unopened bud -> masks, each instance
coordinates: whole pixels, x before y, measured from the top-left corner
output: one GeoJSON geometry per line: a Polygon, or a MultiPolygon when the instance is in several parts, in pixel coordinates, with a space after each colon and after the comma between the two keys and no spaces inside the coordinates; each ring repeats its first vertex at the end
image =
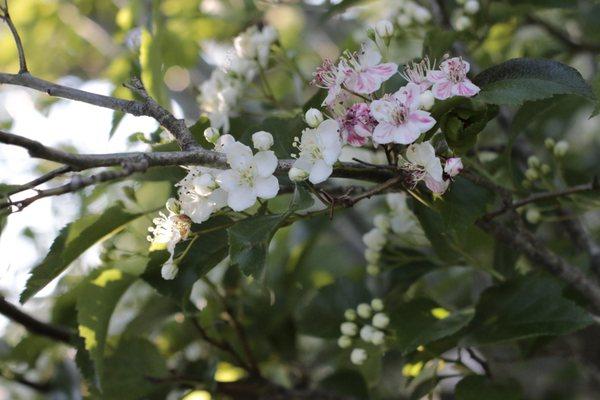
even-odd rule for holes
{"type": "Polygon", "coordinates": [[[385,341],[385,335],[383,332],[379,331],[376,331],[372,333],[371,338],[371,343],[377,346],[378,346],[382,345],[385,341]]]}
{"type": "Polygon", "coordinates": [[[550,138],[546,138],[544,143],[547,149],[552,150],[556,144],[554,139],[550,138]]]}
{"type": "Polygon", "coordinates": [[[346,309],[344,315],[345,319],[349,321],[354,321],[356,318],[356,311],[352,309],[346,309]]]}
{"type": "Polygon", "coordinates": [[[525,170],[525,175],[528,180],[533,181],[537,180],[539,177],[539,176],[538,172],[534,169],[530,169],[532,168],[525,170]]]}
{"type": "Polygon", "coordinates": [[[360,348],[355,348],[351,353],[350,358],[352,363],[356,365],[361,365],[365,362],[367,358],[367,354],[365,350],[360,348]]]}
{"type": "Polygon", "coordinates": [[[527,161],[528,165],[532,168],[537,168],[539,165],[540,167],[540,159],[535,156],[530,156],[527,161]]]}
{"type": "Polygon", "coordinates": [[[305,117],[306,122],[311,128],[315,128],[319,126],[324,119],[323,114],[318,109],[314,108],[311,108],[306,112],[305,117]]]}
{"type": "Polygon", "coordinates": [[[371,301],[371,305],[372,309],[378,312],[383,310],[384,308],[384,304],[382,300],[378,298],[376,298],[371,301]]]}
{"type": "Polygon", "coordinates": [[[420,106],[425,110],[430,110],[433,106],[435,102],[435,98],[431,90],[427,90],[420,94],[419,99],[420,106]]]}
{"type": "Polygon", "coordinates": [[[540,211],[536,208],[529,208],[526,213],[526,219],[529,223],[534,224],[536,224],[540,222],[541,216],[540,211]]]}
{"type": "Polygon", "coordinates": [[[379,214],[374,217],[374,218],[373,222],[375,227],[381,231],[384,232],[390,231],[389,230],[391,226],[390,222],[390,218],[387,215],[383,214],[379,214]]]}
{"type": "Polygon", "coordinates": [[[373,326],[380,329],[384,329],[388,326],[390,321],[388,316],[385,314],[380,312],[374,315],[372,321],[373,326]]]}
{"type": "Polygon", "coordinates": [[[424,7],[418,6],[413,12],[413,16],[416,21],[421,24],[424,24],[430,21],[432,16],[428,9],[424,7]]]}
{"type": "Polygon", "coordinates": [[[472,24],[471,19],[468,17],[463,15],[458,17],[455,21],[455,26],[456,30],[460,31],[464,31],[470,28],[472,24]]]}
{"type": "Polygon", "coordinates": [[[299,168],[293,167],[289,170],[288,175],[290,180],[294,182],[300,182],[305,180],[310,176],[309,172],[301,169],[299,168]]]}
{"type": "Polygon", "coordinates": [[[377,35],[384,39],[390,38],[393,34],[394,33],[394,29],[393,25],[390,21],[386,20],[381,20],[375,24],[375,31],[377,35]]]}
{"type": "Polygon", "coordinates": [[[362,303],[357,306],[357,313],[360,317],[365,319],[370,318],[372,311],[370,305],[365,303],[362,303]]]}
{"type": "Polygon", "coordinates": [[[340,348],[345,349],[350,347],[352,343],[352,339],[350,337],[346,336],[342,336],[338,339],[337,343],[340,348]]]}
{"type": "Polygon", "coordinates": [[[405,28],[411,25],[412,23],[412,19],[409,15],[405,14],[400,14],[397,18],[397,24],[401,27],[405,28]]]}
{"type": "Polygon", "coordinates": [[[472,15],[477,13],[480,9],[480,6],[479,1],[475,0],[470,0],[465,3],[464,8],[465,12],[472,15]]]}
{"type": "Polygon", "coordinates": [[[378,265],[374,264],[369,264],[366,269],[367,274],[374,276],[379,275],[379,274],[381,271],[380,267],[378,265]]]}
{"type": "Polygon", "coordinates": [[[254,148],[261,151],[265,151],[270,149],[273,145],[274,141],[272,134],[268,132],[264,131],[260,131],[252,134],[252,139],[254,148]]]}
{"type": "Polygon", "coordinates": [[[560,158],[565,156],[569,149],[569,143],[563,140],[560,141],[555,144],[554,149],[554,154],[555,156],[560,158]]]}
{"type": "Polygon", "coordinates": [[[540,169],[542,173],[542,174],[546,175],[550,173],[551,172],[551,168],[548,164],[545,164],[541,165],[540,169]]]}
{"type": "Polygon", "coordinates": [[[210,143],[215,144],[219,138],[220,137],[220,133],[218,129],[211,127],[209,127],[204,130],[204,136],[206,140],[210,143]]]}
{"type": "Polygon", "coordinates": [[[348,336],[355,336],[358,332],[358,328],[356,324],[352,322],[345,322],[340,325],[340,330],[343,335],[348,336]]]}
{"type": "Polygon", "coordinates": [[[161,275],[163,279],[168,280],[173,280],[176,276],[178,272],[178,266],[171,260],[169,260],[162,266],[161,271],[161,275]]]}

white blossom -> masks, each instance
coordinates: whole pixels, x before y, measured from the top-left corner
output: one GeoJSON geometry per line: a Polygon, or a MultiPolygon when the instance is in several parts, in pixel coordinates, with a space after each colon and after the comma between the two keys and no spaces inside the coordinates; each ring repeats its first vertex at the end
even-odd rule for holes
{"type": "Polygon", "coordinates": [[[465,12],[472,15],[477,13],[480,9],[480,5],[479,1],[475,0],[470,0],[465,3],[464,8],[465,12]]]}
{"type": "Polygon", "coordinates": [[[299,151],[298,158],[292,166],[308,173],[308,178],[311,183],[315,184],[323,182],[330,176],[333,171],[333,166],[340,156],[342,145],[339,133],[339,126],[338,122],[332,119],[327,119],[320,124],[317,128],[309,129],[305,129],[302,134],[299,144],[297,144],[299,151]]]}
{"type": "Polygon", "coordinates": [[[214,176],[220,171],[203,167],[190,167],[187,175],[181,181],[176,184],[178,188],[178,195],[182,211],[195,223],[201,223],[209,219],[212,214],[222,208],[226,205],[227,195],[224,190],[219,188],[214,176]]]}
{"type": "Polygon", "coordinates": [[[242,211],[254,205],[257,198],[270,199],[276,196],[279,190],[279,184],[277,179],[273,174],[277,167],[278,161],[275,155],[272,151],[260,151],[254,155],[249,147],[239,142],[234,142],[225,147],[224,151],[227,156],[227,162],[231,168],[219,174],[216,179],[222,189],[227,192],[227,205],[235,211],[242,211]]]}

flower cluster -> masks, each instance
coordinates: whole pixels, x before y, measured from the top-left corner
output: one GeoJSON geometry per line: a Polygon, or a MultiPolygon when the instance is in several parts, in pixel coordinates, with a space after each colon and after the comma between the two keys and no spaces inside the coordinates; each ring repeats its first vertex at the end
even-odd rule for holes
{"type": "Polygon", "coordinates": [[[431,21],[432,15],[428,9],[411,0],[397,0],[395,6],[395,13],[396,17],[395,20],[399,27],[404,28],[413,25],[422,25],[431,21]]]}
{"type": "Polygon", "coordinates": [[[376,275],[380,273],[381,269],[380,265],[383,249],[391,239],[390,234],[394,233],[393,238],[399,242],[416,246],[427,245],[427,240],[415,216],[408,207],[406,193],[391,193],[386,196],[386,200],[389,211],[385,213],[381,213],[376,215],[373,220],[374,228],[363,236],[363,241],[366,245],[366,249],[364,255],[367,262],[366,272],[371,275],[376,275]]]}
{"type": "Polygon", "coordinates": [[[473,16],[477,14],[480,10],[481,6],[478,0],[456,0],[460,8],[456,9],[453,15],[453,23],[455,28],[459,31],[463,31],[469,29],[473,24],[472,20],[473,16]]]}
{"type": "Polygon", "coordinates": [[[366,350],[360,346],[360,343],[381,346],[385,345],[386,335],[385,329],[389,326],[390,320],[388,315],[383,312],[384,306],[382,299],[373,299],[370,304],[364,303],[359,304],[355,309],[350,309],[346,310],[344,315],[346,320],[340,326],[341,335],[338,340],[338,345],[340,348],[347,349],[355,345],[350,355],[351,362],[356,365],[360,365],[364,363],[368,356],[366,350]]]}
{"type": "MultiPolygon", "coordinates": [[[[309,110],[305,117],[309,127],[296,142],[299,152],[289,177],[295,181],[308,179],[313,183],[321,183],[329,177],[344,145],[359,147],[371,142],[375,147],[395,144],[408,145],[404,157],[400,157],[400,166],[413,174],[415,184],[422,180],[433,193],[442,194],[448,186],[449,179],[457,174],[462,167],[459,159],[450,159],[443,165],[429,142],[418,143],[422,135],[432,129],[437,123],[429,112],[436,99],[443,100],[456,96],[472,97],[480,91],[468,78],[470,64],[460,58],[445,59],[436,70],[427,58],[407,66],[401,74],[408,83],[393,93],[380,93],[384,83],[398,72],[398,65],[390,62],[383,62],[379,44],[370,41],[362,45],[359,52],[353,53],[346,51],[336,63],[326,59],[314,74],[313,84],[327,90],[327,95],[322,104],[327,110],[328,119],[324,119],[323,113],[316,109],[309,110]]],[[[387,34],[388,26],[382,23],[377,28],[378,35],[387,34]]]]}
{"type": "Polygon", "coordinates": [[[176,244],[188,238],[192,222],[199,224],[209,219],[211,215],[227,206],[234,211],[243,211],[253,206],[258,198],[270,199],[276,196],[279,190],[279,183],[274,174],[278,164],[278,159],[270,149],[274,141],[270,133],[263,131],[252,134],[253,147],[258,150],[255,154],[250,147],[237,141],[230,135],[219,136],[217,129],[209,128],[205,132],[206,139],[214,145],[215,150],[225,154],[230,168],[223,170],[201,167],[190,167],[186,176],[176,184],[178,188],[178,199],[171,199],[167,202],[168,216],[162,214],[153,221],[156,226],[148,229],[154,234],[147,239],[153,244],[165,247],[170,254],[169,260],[163,266],[162,273],[163,279],[173,279],[177,273],[177,263],[173,260],[176,244]]]}
{"type": "Polygon", "coordinates": [[[277,32],[272,26],[265,26],[260,29],[253,25],[234,39],[234,51],[229,60],[228,65],[213,71],[210,78],[201,84],[199,88],[200,92],[198,102],[202,111],[209,117],[212,127],[228,132],[230,128],[230,117],[236,115],[243,90],[254,78],[259,69],[267,67],[269,59],[271,45],[279,38],[277,32]]]}

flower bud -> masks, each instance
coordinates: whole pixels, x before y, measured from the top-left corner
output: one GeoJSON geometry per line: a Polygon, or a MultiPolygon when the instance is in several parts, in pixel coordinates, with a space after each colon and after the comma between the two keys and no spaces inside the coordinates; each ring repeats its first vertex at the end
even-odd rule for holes
{"type": "Polygon", "coordinates": [[[377,331],[377,330],[373,332],[371,336],[371,343],[377,346],[384,344],[385,340],[385,334],[381,331],[377,331]]]}
{"type": "Polygon", "coordinates": [[[345,319],[349,321],[354,321],[356,318],[356,311],[352,309],[346,309],[344,315],[345,319]]]}
{"type": "Polygon", "coordinates": [[[547,149],[552,150],[556,144],[554,139],[550,138],[546,138],[544,143],[547,149]]]}
{"type": "Polygon", "coordinates": [[[342,336],[338,339],[337,343],[340,348],[344,349],[349,348],[352,344],[352,340],[350,337],[346,336],[342,336]]]}
{"type": "Polygon", "coordinates": [[[560,141],[555,144],[554,149],[554,155],[559,158],[564,157],[568,151],[569,149],[569,143],[563,140],[560,141]]]}
{"type": "Polygon", "coordinates": [[[464,8],[465,12],[468,14],[473,15],[477,13],[480,9],[480,5],[478,1],[476,0],[470,0],[465,3],[464,8]]]}
{"type": "Polygon", "coordinates": [[[369,264],[366,269],[367,274],[372,275],[370,276],[375,276],[379,274],[381,270],[379,266],[375,264],[369,264]]]}
{"type": "Polygon", "coordinates": [[[530,168],[537,168],[539,165],[540,167],[540,159],[535,156],[530,156],[527,161],[528,164],[530,168]]]}
{"type": "Polygon", "coordinates": [[[340,326],[340,330],[343,335],[348,336],[354,336],[358,333],[358,328],[356,324],[352,322],[343,322],[340,326]]]}
{"type": "Polygon", "coordinates": [[[551,167],[547,164],[542,164],[540,168],[542,174],[546,175],[550,173],[551,171],[551,167]]]}
{"type": "Polygon", "coordinates": [[[446,162],[444,168],[444,172],[447,174],[451,177],[453,177],[459,174],[463,169],[463,164],[461,159],[459,158],[453,157],[455,158],[449,158],[446,162]]]}
{"type": "Polygon", "coordinates": [[[380,230],[375,228],[363,235],[363,241],[368,248],[374,250],[378,251],[382,249],[386,242],[386,237],[384,233],[380,230]]]}
{"type": "Polygon", "coordinates": [[[258,150],[263,151],[269,150],[272,146],[274,142],[273,136],[268,132],[264,131],[260,131],[252,134],[252,139],[254,148],[258,150]]]}
{"type": "Polygon", "coordinates": [[[420,107],[424,109],[425,110],[430,110],[433,106],[435,102],[435,98],[431,90],[427,90],[420,94],[419,99],[420,107]]]}
{"type": "Polygon", "coordinates": [[[373,222],[375,227],[379,230],[383,232],[388,232],[391,226],[390,222],[390,218],[387,215],[383,214],[379,214],[374,217],[374,218],[373,222]]]}
{"type": "Polygon", "coordinates": [[[370,264],[377,264],[379,261],[381,256],[379,252],[368,248],[369,249],[366,249],[364,254],[365,258],[366,261],[370,264]]]}
{"type": "Polygon", "coordinates": [[[530,181],[534,181],[538,179],[539,177],[539,176],[538,172],[534,169],[530,169],[532,168],[525,170],[525,175],[528,180],[530,181]]]}
{"type": "Polygon", "coordinates": [[[366,342],[370,342],[372,337],[372,334],[376,331],[373,327],[369,325],[366,325],[361,328],[360,332],[360,336],[362,340],[366,342]]]}
{"type": "Polygon", "coordinates": [[[376,42],[377,38],[377,35],[374,28],[367,28],[366,35],[367,33],[367,36],[371,41],[376,42]]]}
{"type": "Polygon", "coordinates": [[[162,266],[161,271],[161,275],[163,279],[168,280],[173,280],[176,276],[178,272],[178,266],[171,260],[169,260],[162,266]]]}
{"type": "Polygon", "coordinates": [[[290,180],[294,182],[300,182],[305,180],[310,176],[309,172],[296,167],[293,167],[289,170],[288,175],[290,180]]]}
{"type": "Polygon", "coordinates": [[[370,305],[365,303],[362,303],[357,306],[357,314],[362,318],[366,319],[370,318],[372,311],[370,305]]]}
{"type": "Polygon", "coordinates": [[[460,31],[464,31],[470,28],[472,24],[472,23],[469,17],[463,15],[458,17],[455,21],[455,26],[456,30],[460,31]]]}
{"type": "Polygon", "coordinates": [[[536,208],[532,208],[527,209],[526,215],[526,219],[529,223],[534,224],[535,224],[539,223],[541,219],[541,215],[540,211],[536,208]]]}
{"type": "Polygon", "coordinates": [[[393,25],[390,21],[386,20],[381,20],[376,23],[375,27],[375,31],[377,35],[384,39],[390,38],[393,34],[394,33],[394,29],[393,25]]]}
{"type": "Polygon", "coordinates": [[[413,17],[418,23],[423,24],[424,24],[430,21],[432,16],[428,9],[424,7],[419,6],[414,9],[413,13],[413,17]]]}
{"type": "Polygon", "coordinates": [[[383,310],[384,308],[384,304],[382,300],[378,298],[376,298],[371,301],[371,305],[372,309],[378,312],[383,310]]]}
{"type": "Polygon", "coordinates": [[[215,143],[214,148],[215,151],[220,152],[225,152],[227,147],[231,144],[237,141],[235,139],[232,135],[228,134],[227,134],[220,136],[215,143]]]}
{"type": "Polygon", "coordinates": [[[382,329],[386,328],[389,324],[390,321],[388,316],[385,314],[380,312],[374,315],[372,321],[373,326],[377,328],[382,329]]]}
{"type": "Polygon", "coordinates": [[[367,354],[365,350],[360,348],[355,348],[351,353],[350,358],[352,363],[356,365],[361,365],[365,362],[367,358],[367,354]]]}
{"type": "Polygon", "coordinates": [[[532,187],[532,183],[528,180],[527,181],[526,179],[521,182],[522,187],[526,189],[530,189],[532,187]]]}
{"type": "Polygon", "coordinates": [[[411,25],[412,23],[412,19],[410,15],[404,14],[400,14],[397,18],[397,24],[401,27],[405,28],[411,25]]]}
{"type": "Polygon", "coordinates": [[[215,144],[219,138],[220,137],[220,133],[218,129],[211,127],[209,127],[204,130],[204,136],[206,140],[210,143],[215,144]]]}
{"type": "Polygon", "coordinates": [[[306,122],[311,128],[315,128],[319,126],[324,119],[322,112],[315,108],[310,108],[305,114],[305,118],[306,122]]]}

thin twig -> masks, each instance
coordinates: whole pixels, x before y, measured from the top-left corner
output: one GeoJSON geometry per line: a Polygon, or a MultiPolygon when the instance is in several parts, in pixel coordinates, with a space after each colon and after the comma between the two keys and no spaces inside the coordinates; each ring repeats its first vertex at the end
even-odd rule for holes
{"type": "Polygon", "coordinates": [[[19,186],[12,190],[7,193],[8,196],[10,196],[23,191],[34,188],[55,178],[69,172],[73,169],[69,166],[64,165],[51,171],[38,178],[19,186]]]}
{"type": "Polygon", "coordinates": [[[8,26],[13,36],[18,53],[19,63],[19,74],[23,74],[28,73],[28,69],[24,50],[21,38],[13,22],[9,12],[8,0],[4,0],[4,6],[0,6],[0,19],[4,20],[8,26]]]}

